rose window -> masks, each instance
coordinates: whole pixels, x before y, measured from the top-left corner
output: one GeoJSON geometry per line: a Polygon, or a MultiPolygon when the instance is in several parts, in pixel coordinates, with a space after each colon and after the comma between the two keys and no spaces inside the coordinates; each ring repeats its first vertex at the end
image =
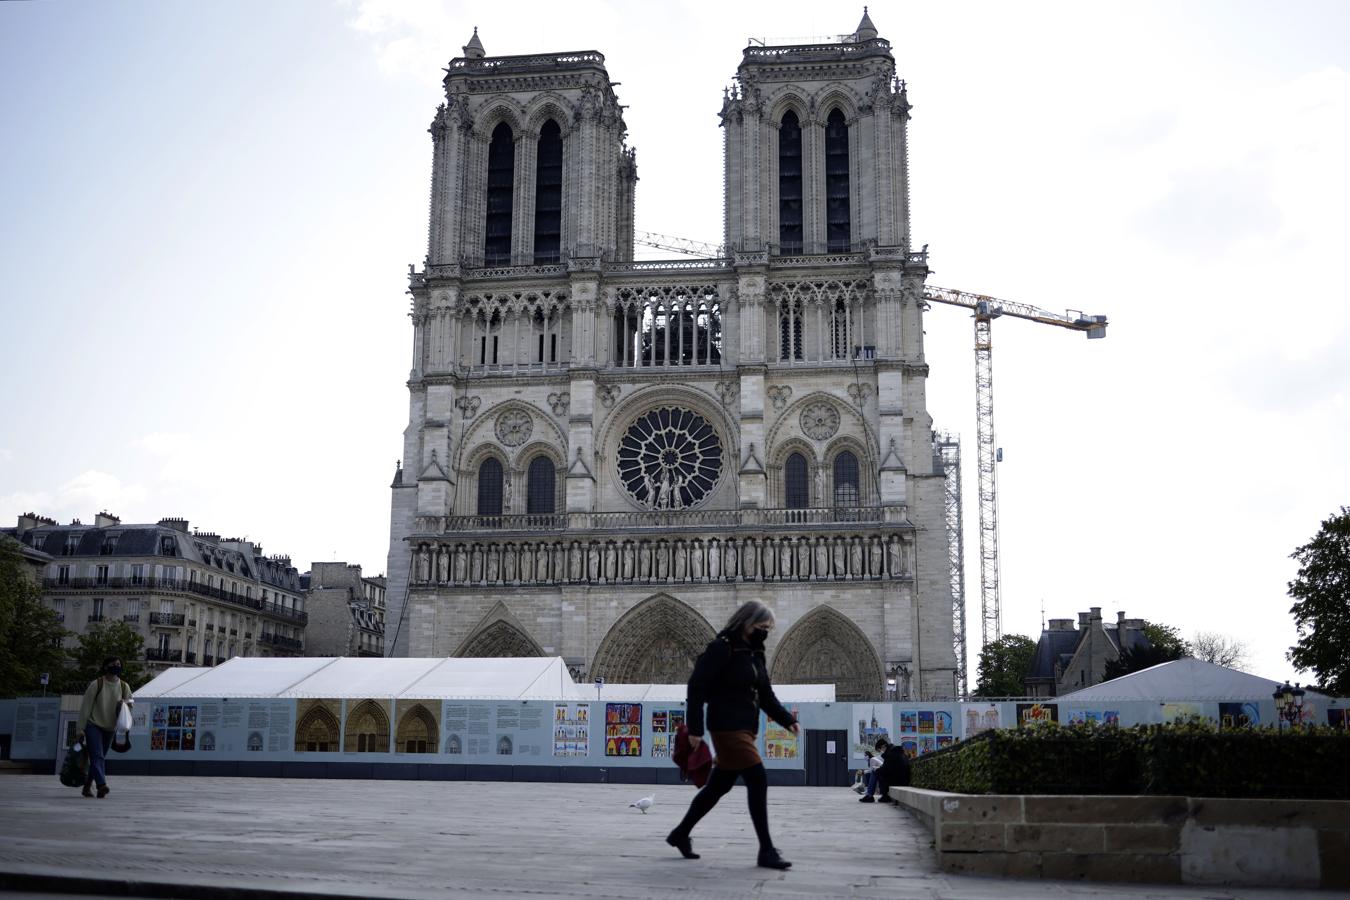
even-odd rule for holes
{"type": "Polygon", "coordinates": [[[637,419],[625,432],[618,450],[618,475],[625,489],[639,503],[648,509],[677,510],[695,506],[707,497],[718,480],[722,465],[723,450],[717,433],[703,417],[687,410],[668,407],[650,411],[637,419]]]}

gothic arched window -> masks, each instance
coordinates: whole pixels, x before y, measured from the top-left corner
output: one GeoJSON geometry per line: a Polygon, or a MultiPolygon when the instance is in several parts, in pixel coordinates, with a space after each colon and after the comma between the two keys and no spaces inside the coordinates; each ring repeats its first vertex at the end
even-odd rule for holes
{"type": "Polygon", "coordinates": [[[497,125],[492,134],[488,150],[488,170],[484,254],[486,265],[509,265],[511,261],[513,184],[514,176],[514,139],[510,126],[503,122],[497,125]]]}
{"type": "Polygon", "coordinates": [[[563,151],[560,126],[550,118],[540,130],[537,153],[534,237],[534,261],[536,265],[557,263],[560,259],[562,195],[562,171],[563,151]]]}
{"type": "Polygon", "coordinates": [[[843,451],[836,456],[833,463],[833,481],[834,503],[835,507],[851,507],[860,505],[860,482],[858,460],[851,451],[843,451]]]}
{"type": "Polygon", "coordinates": [[[481,516],[500,516],[503,512],[503,469],[501,463],[495,458],[490,457],[481,463],[478,474],[477,485],[477,514],[481,516]]]}
{"type": "Polygon", "coordinates": [[[848,252],[851,248],[851,226],[849,192],[849,141],[848,126],[842,111],[836,107],[827,118],[825,133],[826,208],[827,241],[829,252],[848,252]]]}
{"type": "Polygon", "coordinates": [[[781,120],[779,132],[779,251],[783,256],[803,253],[802,168],[802,146],[800,125],[796,112],[788,111],[781,120]]]}
{"type": "Polygon", "coordinates": [[[556,496],[556,471],[552,460],[545,456],[538,456],[530,464],[527,471],[527,514],[551,514],[555,512],[556,496]]]}
{"type": "Polygon", "coordinates": [[[792,509],[802,509],[810,506],[810,497],[808,467],[806,460],[800,453],[793,453],[787,459],[784,472],[785,478],[785,507],[792,509]]]}

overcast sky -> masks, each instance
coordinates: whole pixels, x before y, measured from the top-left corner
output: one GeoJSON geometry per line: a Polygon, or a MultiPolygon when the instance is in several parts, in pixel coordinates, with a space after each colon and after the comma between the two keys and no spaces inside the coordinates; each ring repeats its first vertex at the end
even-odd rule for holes
{"type": "MultiPolygon", "coordinates": [[[[175,516],[308,563],[339,558],[385,571],[391,479],[406,423],[411,340],[405,270],[425,256],[431,121],[444,67],[477,27],[489,55],[598,48],[616,82],[639,163],[637,228],[718,242],[722,233],[720,99],[748,38],[801,38],[853,31],[862,7],[794,2],[622,4],[618,3],[254,2],[0,3],[0,380],[0,523],[26,511],[88,522],[103,507],[134,523],[175,516]]],[[[1245,640],[1259,675],[1296,678],[1283,653],[1295,639],[1285,587],[1295,568],[1288,555],[1350,498],[1350,296],[1342,270],[1350,242],[1350,5],[1343,3],[875,3],[870,13],[910,86],[913,242],[930,245],[933,284],[1111,317],[1105,341],[1005,317],[993,327],[1005,631],[1035,635],[1042,620],[1096,607],[1245,640]]],[[[930,412],[964,440],[972,668],[978,647],[973,328],[965,311],[937,306],[926,319],[930,412]]]]}

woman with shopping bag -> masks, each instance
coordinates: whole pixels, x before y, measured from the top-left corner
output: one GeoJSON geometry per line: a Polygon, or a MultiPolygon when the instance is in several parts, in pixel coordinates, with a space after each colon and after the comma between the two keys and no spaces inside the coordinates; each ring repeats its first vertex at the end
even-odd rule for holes
{"type": "Polygon", "coordinates": [[[90,683],[84,695],[77,724],[77,732],[84,735],[89,758],[89,773],[82,792],[85,797],[95,797],[91,788],[97,783],[97,797],[101,799],[107,796],[109,788],[106,782],[105,758],[116,730],[128,731],[130,727],[130,706],[133,701],[131,687],[120,679],[123,668],[121,658],[111,657],[104,660],[100,676],[90,683]]]}

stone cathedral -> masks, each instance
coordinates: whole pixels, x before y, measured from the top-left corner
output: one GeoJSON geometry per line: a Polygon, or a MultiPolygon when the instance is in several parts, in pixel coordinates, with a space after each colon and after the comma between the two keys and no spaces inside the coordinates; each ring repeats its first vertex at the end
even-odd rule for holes
{"type": "Polygon", "coordinates": [[[767,649],[773,678],[780,683],[835,683],[839,700],[947,698],[956,693],[942,470],[935,464],[926,402],[922,320],[926,253],[910,250],[907,155],[909,103],[889,45],[865,14],[855,33],[817,45],[748,46],[720,107],[725,153],[724,251],[717,260],[633,261],[636,160],[603,55],[594,51],[489,57],[476,33],[445,71],[445,99],[431,123],[433,158],[427,259],[411,276],[413,339],[409,423],[392,491],[387,640],[394,656],[563,656],[577,678],[615,683],[684,682],[697,655],[741,602],[759,598],[778,614],[767,649]]]}

